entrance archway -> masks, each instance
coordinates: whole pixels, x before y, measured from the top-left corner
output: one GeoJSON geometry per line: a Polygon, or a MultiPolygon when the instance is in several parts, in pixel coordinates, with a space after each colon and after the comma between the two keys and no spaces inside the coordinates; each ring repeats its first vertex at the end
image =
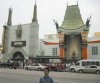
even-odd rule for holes
{"type": "Polygon", "coordinates": [[[19,52],[15,52],[12,56],[12,60],[17,61],[24,61],[24,59],[25,59],[23,54],[22,53],[18,51],[19,52]]]}
{"type": "Polygon", "coordinates": [[[14,53],[13,54],[11,60],[18,64],[19,66],[17,67],[21,68],[24,68],[25,63],[24,62],[24,58],[25,60],[23,53],[18,51],[14,53]]]}

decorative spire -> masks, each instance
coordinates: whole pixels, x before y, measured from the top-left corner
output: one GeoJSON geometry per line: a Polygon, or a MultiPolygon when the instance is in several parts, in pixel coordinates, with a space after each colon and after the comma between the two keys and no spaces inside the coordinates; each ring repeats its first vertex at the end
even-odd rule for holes
{"type": "Polygon", "coordinates": [[[37,9],[36,0],[35,1],[34,10],[32,22],[37,22],[38,21],[37,18],[37,9]]]}
{"type": "Polygon", "coordinates": [[[56,26],[57,31],[59,29],[59,25],[57,21],[53,20],[56,26]]]}
{"type": "Polygon", "coordinates": [[[78,0],[77,1],[77,6],[79,2],[78,1],[78,0]]]}
{"type": "Polygon", "coordinates": [[[93,16],[88,17],[86,22],[86,26],[89,27],[90,25],[91,18],[93,16]]]}
{"type": "Polygon", "coordinates": [[[68,1],[67,3],[67,8],[68,6],[68,1]]]}
{"type": "Polygon", "coordinates": [[[9,8],[9,12],[8,17],[7,25],[12,25],[12,10],[13,9],[9,8]]]}

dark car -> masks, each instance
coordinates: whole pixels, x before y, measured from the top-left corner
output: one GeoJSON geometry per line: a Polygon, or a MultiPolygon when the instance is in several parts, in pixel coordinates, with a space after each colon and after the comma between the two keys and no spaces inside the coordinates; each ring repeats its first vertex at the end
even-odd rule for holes
{"type": "Polygon", "coordinates": [[[10,65],[10,68],[13,69],[17,69],[19,66],[20,65],[16,62],[12,62],[10,65]]]}
{"type": "Polygon", "coordinates": [[[11,64],[10,62],[2,62],[4,63],[0,63],[0,67],[3,68],[1,67],[6,68],[10,68],[11,64]]]}
{"type": "Polygon", "coordinates": [[[11,62],[13,63],[9,62],[2,62],[4,63],[0,63],[0,67],[3,68],[12,68],[10,69],[14,68],[15,69],[19,67],[19,64],[16,62],[11,62]]]}

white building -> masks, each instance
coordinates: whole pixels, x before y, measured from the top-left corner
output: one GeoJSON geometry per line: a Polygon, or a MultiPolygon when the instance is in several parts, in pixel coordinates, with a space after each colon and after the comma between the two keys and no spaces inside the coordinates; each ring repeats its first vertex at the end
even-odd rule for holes
{"type": "Polygon", "coordinates": [[[44,52],[45,45],[43,41],[43,39],[39,39],[39,45],[38,49],[39,47],[38,56],[44,56],[45,55],[44,52]]]}
{"type": "Polygon", "coordinates": [[[2,60],[4,61],[11,60],[24,61],[29,59],[29,57],[36,57],[38,54],[38,46],[39,42],[38,44],[39,38],[39,26],[37,18],[37,7],[35,2],[34,8],[34,12],[32,22],[33,23],[25,24],[12,25],[12,9],[10,8],[9,10],[8,21],[7,25],[4,26],[3,35],[3,58],[2,60]]]}
{"type": "Polygon", "coordinates": [[[45,35],[43,40],[44,44],[44,56],[49,58],[49,61],[52,62],[59,62],[59,59],[58,59],[60,56],[59,45],[59,41],[58,34],[51,34],[49,35],[45,35]]]}
{"type": "Polygon", "coordinates": [[[43,39],[45,46],[44,51],[45,49],[44,55],[47,56],[59,56],[59,39],[57,34],[52,34],[48,35],[45,35],[44,37],[44,41],[43,39]]]}
{"type": "Polygon", "coordinates": [[[87,58],[90,59],[99,59],[100,61],[100,36],[98,36],[98,37],[94,35],[94,37],[92,37],[88,38],[88,46],[87,47],[88,53],[87,56],[88,54],[87,58]]]}

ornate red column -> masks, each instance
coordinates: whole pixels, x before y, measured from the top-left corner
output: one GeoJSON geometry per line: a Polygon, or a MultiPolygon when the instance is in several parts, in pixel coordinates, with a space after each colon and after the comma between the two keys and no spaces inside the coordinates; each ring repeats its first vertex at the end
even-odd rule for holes
{"type": "Polygon", "coordinates": [[[64,58],[64,33],[58,33],[59,39],[59,43],[60,55],[61,61],[62,63],[62,59],[64,58]]]}
{"type": "Polygon", "coordinates": [[[82,59],[87,59],[87,36],[88,32],[81,32],[82,40],[82,59]]]}

